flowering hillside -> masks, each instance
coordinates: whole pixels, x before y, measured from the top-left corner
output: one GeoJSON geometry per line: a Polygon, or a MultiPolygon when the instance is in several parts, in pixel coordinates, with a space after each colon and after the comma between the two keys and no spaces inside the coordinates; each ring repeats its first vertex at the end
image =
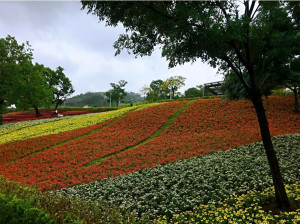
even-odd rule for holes
{"type": "MultiPolygon", "coordinates": [[[[213,151],[222,151],[260,140],[260,134],[254,109],[249,101],[243,100],[226,102],[220,99],[212,99],[208,100],[198,100],[187,104],[183,101],[162,104],[128,113],[129,109],[118,111],[109,112],[106,117],[96,115],[92,115],[31,126],[11,131],[7,130],[6,138],[1,142],[6,142],[25,138],[25,140],[8,143],[0,145],[0,153],[2,158],[0,162],[0,173],[11,180],[15,180],[27,185],[35,185],[44,190],[57,189],[81,183],[85,183],[134,171],[200,155],[213,151]],[[121,118],[110,120],[119,116],[123,114],[121,118]],[[33,138],[27,138],[33,136],[41,136],[33,138]],[[168,120],[173,121],[167,124],[168,120]],[[40,137],[47,134],[52,134],[40,137]]],[[[300,115],[292,112],[293,98],[270,97],[265,103],[270,124],[270,128],[272,136],[300,132],[300,115]]]]}
{"type": "Polygon", "coordinates": [[[5,144],[1,151],[4,156],[4,160],[0,167],[0,173],[10,179],[15,180],[28,185],[36,185],[44,189],[49,189],[65,187],[71,184],[77,184],[83,181],[92,180],[78,171],[82,166],[100,157],[105,157],[135,145],[152,134],[179,108],[183,106],[186,102],[182,101],[169,104],[163,104],[132,112],[124,116],[103,129],[100,127],[107,124],[107,122],[94,126],[67,132],[67,135],[51,135],[44,138],[27,139],[19,144],[14,142],[5,144]],[[79,132],[87,134],[77,138],[79,132]],[[49,146],[49,141],[53,143],[53,147],[49,146]],[[46,143],[39,144],[41,141],[46,143]]]}

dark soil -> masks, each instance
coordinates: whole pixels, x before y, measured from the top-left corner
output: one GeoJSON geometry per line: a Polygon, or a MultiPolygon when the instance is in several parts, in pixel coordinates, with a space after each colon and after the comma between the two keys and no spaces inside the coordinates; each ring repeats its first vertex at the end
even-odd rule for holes
{"type": "Polygon", "coordinates": [[[278,215],[282,212],[293,212],[299,209],[300,209],[300,207],[293,203],[291,203],[289,208],[287,210],[285,209],[279,209],[277,206],[277,202],[276,204],[275,198],[273,201],[268,204],[266,204],[262,205],[262,209],[266,212],[270,212],[271,211],[273,215],[278,215]]]}

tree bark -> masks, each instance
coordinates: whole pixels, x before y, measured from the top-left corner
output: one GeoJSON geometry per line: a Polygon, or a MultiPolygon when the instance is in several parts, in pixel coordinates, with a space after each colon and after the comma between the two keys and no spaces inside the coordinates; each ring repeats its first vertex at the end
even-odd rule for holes
{"type": "Polygon", "coordinates": [[[40,112],[38,108],[38,106],[34,106],[35,111],[36,115],[35,117],[40,117],[41,116],[40,112]]]}
{"type": "Polygon", "coordinates": [[[3,116],[2,118],[3,110],[4,100],[0,100],[0,125],[3,125],[3,116]]]}
{"type": "Polygon", "coordinates": [[[277,157],[272,143],[271,138],[268,122],[266,116],[265,111],[261,97],[259,94],[254,94],[256,95],[252,95],[251,100],[255,108],[260,128],[261,135],[263,143],[267,157],[271,172],[274,186],[275,190],[275,194],[277,205],[278,208],[283,209],[288,209],[290,205],[288,199],[283,182],[283,179],[281,174],[277,157]]]}
{"type": "Polygon", "coordinates": [[[294,87],[292,90],[294,94],[294,111],[295,113],[299,113],[299,109],[298,98],[298,94],[297,87],[294,87]]]}
{"type": "Polygon", "coordinates": [[[57,102],[55,105],[55,109],[53,110],[57,110],[57,109],[59,105],[57,102]]]}

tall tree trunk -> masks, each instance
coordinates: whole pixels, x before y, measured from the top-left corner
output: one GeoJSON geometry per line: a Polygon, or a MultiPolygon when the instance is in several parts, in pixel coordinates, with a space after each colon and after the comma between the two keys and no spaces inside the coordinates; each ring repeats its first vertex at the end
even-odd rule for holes
{"type": "Polygon", "coordinates": [[[38,108],[38,106],[34,106],[35,111],[36,115],[36,117],[40,117],[41,116],[40,112],[38,108]]]}
{"type": "Polygon", "coordinates": [[[57,110],[57,109],[59,105],[57,102],[55,105],[55,109],[53,110],[57,110]]]}
{"type": "Polygon", "coordinates": [[[0,125],[3,125],[3,120],[2,116],[3,112],[4,100],[0,100],[0,125]]]}
{"type": "Polygon", "coordinates": [[[294,111],[295,113],[299,113],[299,109],[298,98],[298,94],[297,87],[294,87],[292,90],[294,94],[294,111]]]}
{"type": "Polygon", "coordinates": [[[266,116],[265,111],[262,100],[259,94],[254,94],[256,95],[252,95],[251,100],[255,108],[260,128],[261,135],[263,143],[267,157],[271,172],[274,186],[275,190],[275,194],[277,205],[277,207],[281,209],[285,209],[289,208],[290,205],[288,199],[283,182],[283,179],[280,170],[278,161],[271,139],[268,122],[266,116]]]}

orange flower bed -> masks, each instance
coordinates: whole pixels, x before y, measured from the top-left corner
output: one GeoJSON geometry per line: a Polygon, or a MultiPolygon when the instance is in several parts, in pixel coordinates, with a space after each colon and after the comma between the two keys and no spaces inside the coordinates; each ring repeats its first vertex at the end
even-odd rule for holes
{"type": "MultiPolygon", "coordinates": [[[[28,185],[36,185],[45,190],[61,188],[67,186],[78,183],[75,174],[82,166],[100,157],[104,157],[123,150],[129,147],[136,145],[144,139],[150,136],[175,112],[187,102],[182,100],[181,102],[167,103],[132,112],[126,115],[104,129],[66,143],[38,153],[27,156],[11,162],[4,163],[0,168],[0,173],[10,179],[15,180],[28,185]]],[[[15,154],[13,158],[18,158],[15,154]]],[[[18,152],[24,151],[19,149],[18,152]]]]}
{"type": "MultiPolygon", "coordinates": [[[[211,100],[199,100],[195,102],[180,115],[178,119],[174,122],[164,134],[141,146],[118,154],[107,159],[98,164],[78,170],[77,174],[89,177],[85,179],[81,179],[82,182],[86,182],[127,173],[162,164],[171,163],[175,161],[201,155],[213,151],[218,151],[227,150],[239,146],[261,140],[259,127],[255,111],[250,101],[243,100],[226,102],[219,99],[211,100]]],[[[300,132],[300,114],[292,113],[293,103],[293,98],[270,97],[268,101],[265,105],[270,126],[272,136],[287,134],[291,134],[300,132]]]]}
{"type": "MultiPolygon", "coordinates": [[[[127,173],[200,155],[213,151],[219,151],[226,150],[257,141],[261,139],[255,111],[250,101],[242,100],[229,102],[218,99],[198,100],[194,102],[185,110],[179,116],[160,136],[142,144],[137,147],[131,148],[155,133],[162,124],[178,109],[187,102],[174,102],[160,105],[137,111],[131,112],[102,130],[85,136],[42,152],[24,157],[15,155],[22,151],[22,144],[13,143],[19,150],[10,149],[15,153],[12,157],[13,161],[0,164],[0,174],[10,179],[15,180],[27,185],[36,185],[44,190],[57,189],[127,173]],[[103,158],[93,165],[84,166],[98,158],[103,158]]],[[[293,103],[293,98],[270,97],[265,103],[266,111],[272,136],[296,133],[300,132],[300,114],[292,113],[293,103]]],[[[39,144],[43,145],[42,139],[39,144]]]]}

